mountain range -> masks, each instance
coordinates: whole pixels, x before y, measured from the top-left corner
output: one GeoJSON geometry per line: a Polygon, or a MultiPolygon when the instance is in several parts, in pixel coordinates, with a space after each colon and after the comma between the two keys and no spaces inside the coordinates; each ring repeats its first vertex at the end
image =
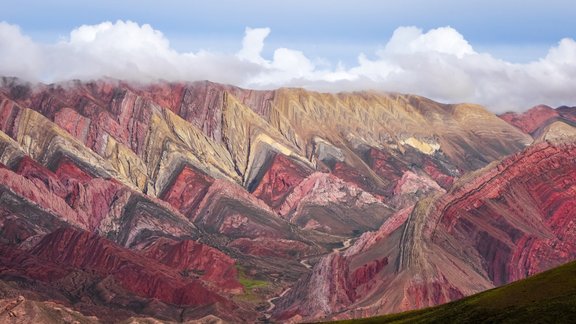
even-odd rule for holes
{"type": "Polygon", "coordinates": [[[45,85],[5,77],[0,82],[0,287],[1,316],[10,315],[13,321],[50,322],[50,317],[82,322],[153,321],[295,322],[359,318],[411,310],[446,303],[545,271],[576,259],[576,107],[537,106],[523,113],[495,114],[475,104],[442,104],[419,96],[381,92],[321,93],[289,88],[259,92],[210,82],[140,84],[118,80],[74,81],[45,85]]]}

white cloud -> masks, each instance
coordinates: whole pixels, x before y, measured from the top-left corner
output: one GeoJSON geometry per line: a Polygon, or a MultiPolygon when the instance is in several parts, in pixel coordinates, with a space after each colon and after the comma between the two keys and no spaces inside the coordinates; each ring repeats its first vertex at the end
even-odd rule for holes
{"type": "Polygon", "coordinates": [[[302,52],[285,48],[279,48],[275,50],[271,61],[267,60],[262,57],[262,51],[264,47],[264,41],[270,33],[270,28],[246,28],[244,37],[242,43],[242,47],[236,56],[243,61],[259,64],[263,69],[259,74],[249,79],[250,84],[263,87],[270,86],[278,86],[297,78],[308,78],[314,71],[316,67],[302,52]]]}
{"type": "Polygon", "coordinates": [[[270,33],[272,31],[268,28],[256,28],[254,29],[247,27],[245,31],[245,37],[243,38],[241,50],[236,54],[240,59],[259,64],[265,63],[265,60],[262,58],[261,53],[264,47],[264,41],[270,33]]]}
{"type": "Polygon", "coordinates": [[[255,88],[272,88],[282,86],[300,86],[323,91],[337,91],[371,89],[414,93],[446,102],[478,102],[496,111],[525,109],[540,103],[552,105],[576,104],[576,42],[572,39],[563,39],[541,59],[526,64],[517,64],[497,59],[486,53],[478,53],[454,28],[442,27],[425,32],[415,27],[399,27],[385,45],[371,55],[359,53],[357,65],[349,67],[327,64],[325,60],[307,57],[303,52],[294,49],[277,48],[270,59],[263,58],[262,53],[266,39],[271,32],[270,28],[246,28],[241,48],[237,53],[218,53],[203,51],[183,53],[173,49],[165,35],[146,24],[142,25],[129,21],[118,21],[78,27],[71,32],[68,38],[54,44],[39,44],[23,34],[17,26],[0,22],[0,75],[17,76],[28,80],[50,82],[74,78],[89,79],[104,77],[143,81],[167,80],[178,81],[208,80],[255,88]]]}
{"type": "Polygon", "coordinates": [[[54,82],[72,79],[92,79],[105,77],[146,82],[162,79],[167,80],[202,80],[206,79],[221,83],[241,84],[245,83],[246,77],[253,74],[261,69],[256,63],[244,62],[232,55],[200,51],[195,53],[179,53],[171,48],[168,40],[158,31],[146,24],[142,25],[129,21],[119,21],[115,23],[107,22],[96,25],[84,25],[73,30],[68,38],[55,44],[37,44],[21,33],[18,27],[5,23],[0,23],[0,75],[15,76],[34,81],[54,82]]]}
{"type": "Polygon", "coordinates": [[[18,76],[27,79],[33,79],[41,69],[39,65],[40,61],[38,46],[29,38],[23,35],[18,26],[11,25],[4,22],[0,22],[0,71],[3,75],[12,76],[18,76]]]}
{"type": "Polygon", "coordinates": [[[386,45],[385,49],[381,52],[381,56],[385,56],[388,54],[403,54],[426,53],[441,53],[453,55],[461,59],[464,55],[471,54],[475,54],[475,52],[466,40],[455,30],[449,27],[444,27],[432,30],[427,33],[423,34],[421,30],[415,27],[400,27],[395,30],[391,39],[386,45]]]}

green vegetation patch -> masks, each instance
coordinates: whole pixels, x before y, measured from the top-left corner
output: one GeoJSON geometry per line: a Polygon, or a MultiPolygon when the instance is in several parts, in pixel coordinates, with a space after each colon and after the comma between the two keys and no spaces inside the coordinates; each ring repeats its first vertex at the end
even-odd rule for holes
{"type": "Polygon", "coordinates": [[[251,290],[255,288],[260,288],[268,286],[269,283],[267,281],[259,280],[252,278],[248,277],[245,270],[242,266],[238,265],[237,264],[238,276],[238,280],[241,285],[243,285],[246,290],[251,290]]]}
{"type": "Polygon", "coordinates": [[[523,323],[576,323],[576,261],[511,284],[490,290],[450,303],[425,309],[371,318],[343,321],[337,323],[523,323]]]}

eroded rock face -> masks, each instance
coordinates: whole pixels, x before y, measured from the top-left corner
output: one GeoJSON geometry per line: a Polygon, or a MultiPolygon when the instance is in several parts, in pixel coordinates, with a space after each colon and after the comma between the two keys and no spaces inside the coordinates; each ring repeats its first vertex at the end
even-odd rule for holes
{"type": "Polygon", "coordinates": [[[194,213],[200,203],[207,193],[210,186],[214,181],[214,179],[199,171],[189,166],[184,166],[181,171],[161,196],[161,198],[173,206],[186,215],[194,213]]]}
{"type": "Polygon", "coordinates": [[[524,113],[506,113],[500,116],[503,119],[509,123],[517,127],[527,134],[532,134],[546,122],[551,119],[559,117],[560,115],[557,111],[552,108],[547,106],[542,105],[540,106],[536,106],[524,113]]]}
{"type": "Polygon", "coordinates": [[[440,222],[446,230],[461,242],[465,241],[475,248],[479,256],[487,262],[486,270],[489,278],[497,285],[520,279],[526,276],[546,270],[576,257],[573,250],[575,203],[574,195],[576,188],[576,146],[569,144],[552,145],[544,143],[532,147],[526,151],[507,160],[455,191],[451,202],[441,203],[437,206],[442,212],[440,222]]]}
{"type": "Polygon", "coordinates": [[[233,322],[252,322],[274,316],[272,320],[311,320],[329,316],[354,317],[422,307],[447,301],[543,270],[574,257],[572,244],[573,148],[571,142],[576,113],[569,107],[534,112],[530,122],[518,122],[536,132],[517,128],[477,105],[443,105],[418,96],[370,93],[326,94],[294,89],[255,91],[206,82],[139,85],[113,80],[33,85],[2,77],[0,91],[0,283],[40,300],[54,300],[106,321],[141,316],[173,321],[222,319],[233,322]],[[526,151],[501,162],[494,162],[522,150],[526,151]]]}
{"type": "Polygon", "coordinates": [[[142,252],[148,257],[152,259],[157,260],[170,267],[179,271],[181,275],[193,277],[196,276],[203,280],[213,283],[215,289],[236,293],[244,291],[237,279],[238,277],[235,260],[216,249],[206,245],[198,243],[192,240],[176,241],[163,238],[158,238],[149,245],[144,248],[142,252]]]}
{"type": "Polygon", "coordinates": [[[538,135],[540,130],[553,123],[553,122],[560,121],[566,122],[572,125],[576,125],[576,107],[569,107],[565,106],[554,109],[548,106],[543,105],[539,105],[523,113],[515,113],[511,112],[500,115],[502,119],[526,133],[534,136],[538,135]]]}
{"type": "MultiPolygon", "coordinates": [[[[253,91],[206,82],[182,84],[168,83],[145,86],[132,85],[118,81],[74,82],[52,85],[24,85],[5,79],[0,94],[4,99],[2,103],[2,130],[20,142],[32,140],[41,135],[30,136],[39,121],[20,126],[23,114],[37,120],[37,115],[22,111],[21,107],[32,109],[59,127],[56,133],[67,142],[67,133],[108,162],[107,171],[115,171],[107,176],[120,179],[149,194],[159,195],[165,191],[176,170],[186,163],[215,178],[228,178],[253,190],[259,187],[258,195],[270,195],[271,184],[260,184],[261,180],[272,181],[278,174],[278,168],[285,168],[298,178],[305,177],[314,166],[327,167],[335,174],[377,195],[385,194],[394,184],[388,175],[415,166],[426,169],[435,179],[433,164],[443,174],[451,176],[483,166],[493,160],[521,149],[530,142],[530,138],[480,107],[469,105],[442,105],[416,96],[382,95],[368,93],[331,95],[288,89],[273,91],[253,91]],[[412,155],[431,160],[424,163],[404,157],[406,151],[414,150],[412,155]],[[17,133],[23,126],[30,139],[17,133]],[[294,165],[287,166],[283,156],[288,157],[294,165]],[[357,151],[357,147],[368,147],[367,153],[357,151]],[[269,156],[275,156],[274,163],[268,163],[269,156]],[[455,170],[442,170],[447,165],[455,170]]],[[[283,194],[279,192],[267,198],[274,205],[283,194]]],[[[451,180],[440,180],[446,189],[451,180]]],[[[280,177],[273,190],[279,191],[280,177]]],[[[107,164],[102,161],[93,161],[100,165],[107,164]]]]}
{"type": "Polygon", "coordinates": [[[169,268],[151,262],[147,264],[146,259],[132,252],[120,248],[108,241],[96,235],[80,231],[76,231],[70,228],[65,228],[46,235],[29,253],[40,259],[62,265],[66,265],[83,270],[92,270],[102,277],[110,275],[123,287],[141,296],[156,298],[162,301],[179,305],[204,305],[224,301],[224,299],[206,289],[200,282],[192,280],[182,280],[181,275],[169,268]],[[76,249],[70,250],[69,245],[74,245],[76,249]]]}
{"type": "Polygon", "coordinates": [[[104,300],[104,304],[114,304],[128,314],[139,312],[138,306],[130,304],[129,300],[139,303],[149,303],[153,298],[165,304],[161,308],[178,308],[182,309],[219,304],[228,310],[220,316],[231,318],[238,307],[217,292],[230,291],[239,292],[243,289],[236,280],[234,261],[219,251],[193,241],[171,242],[164,239],[157,240],[142,253],[135,252],[119,246],[95,234],[91,234],[85,231],[66,227],[57,230],[47,235],[30,250],[23,250],[2,244],[1,275],[24,276],[25,280],[35,280],[58,291],[74,290],[73,295],[90,300],[104,300]],[[93,292],[87,285],[95,285],[99,288],[93,292]],[[69,282],[71,277],[76,277],[75,282],[69,282]],[[199,271],[195,276],[194,270],[199,271]]]}
{"type": "MultiPolygon", "coordinates": [[[[436,194],[394,214],[383,223],[378,231],[364,233],[346,252],[335,252],[321,259],[310,274],[299,282],[296,287],[280,300],[275,314],[279,320],[323,318],[346,318],[396,312],[444,303],[477,292],[523,278],[559,265],[576,258],[575,230],[576,146],[573,142],[563,143],[539,143],[501,162],[459,180],[449,192],[445,193],[438,187],[430,187],[436,194]]],[[[412,182],[414,175],[407,174],[397,190],[419,190],[412,182]]]]}
{"type": "Polygon", "coordinates": [[[254,191],[253,190],[253,195],[267,203],[271,208],[276,208],[280,207],[286,198],[292,191],[299,184],[311,173],[311,170],[289,159],[285,156],[280,154],[276,154],[273,159],[270,166],[262,177],[254,191]]]}
{"type": "Polygon", "coordinates": [[[376,197],[353,184],[346,182],[331,174],[316,172],[299,183],[288,196],[278,211],[282,218],[303,228],[332,234],[354,236],[369,229],[375,229],[391,214],[391,208],[382,202],[376,197]]]}

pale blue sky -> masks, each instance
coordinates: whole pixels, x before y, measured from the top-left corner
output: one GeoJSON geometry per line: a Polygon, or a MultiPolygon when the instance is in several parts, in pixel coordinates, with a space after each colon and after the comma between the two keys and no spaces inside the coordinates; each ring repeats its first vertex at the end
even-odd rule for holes
{"type": "Polygon", "coordinates": [[[41,82],[108,77],[144,82],[162,80],[185,81],[208,80],[251,88],[303,87],[323,91],[346,91],[370,89],[418,94],[444,102],[472,102],[484,104],[495,111],[523,110],[542,103],[555,106],[576,104],[576,4],[567,0],[499,0],[336,0],[326,1],[300,0],[284,1],[262,0],[163,0],[35,1],[4,1],[0,13],[0,74],[41,82]]]}
{"type": "Polygon", "coordinates": [[[229,1],[221,0],[201,1],[177,0],[151,1],[147,0],[51,1],[32,1],[20,0],[3,2],[0,20],[20,26],[24,33],[39,41],[52,42],[60,37],[66,37],[72,29],[84,24],[96,24],[104,21],[131,20],[141,24],[147,23],[164,33],[175,49],[182,51],[195,51],[199,49],[227,52],[237,51],[245,27],[268,27],[272,30],[263,52],[264,57],[271,55],[272,50],[279,47],[295,48],[303,51],[309,56],[350,63],[355,61],[359,52],[372,53],[380,45],[384,45],[398,26],[416,26],[425,30],[449,25],[457,30],[477,49],[491,52],[494,56],[517,62],[524,62],[543,56],[548,48],[564,37],[576,38],[576,6],[572,1],[562,0],[534,1],[504,1],[486,0],[482,1],[442,0],[437,1],[415,0],[367,0],[345,1],[341,0],[323,1],[304,0],[284,1],[260,0],[229,1]]]}

